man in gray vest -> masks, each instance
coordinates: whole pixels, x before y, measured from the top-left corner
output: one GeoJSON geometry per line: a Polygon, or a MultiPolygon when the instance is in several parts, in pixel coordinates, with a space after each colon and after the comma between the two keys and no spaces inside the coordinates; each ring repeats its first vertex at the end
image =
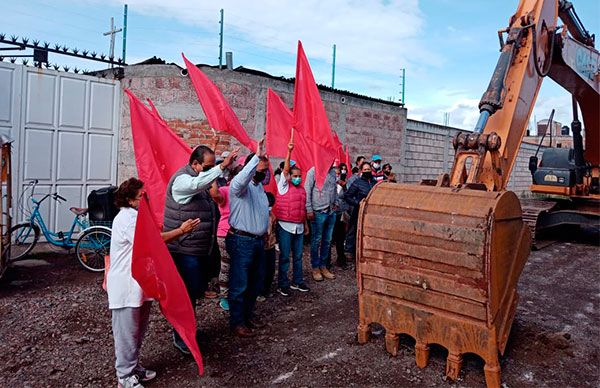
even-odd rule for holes
{"type": "Polygon", "coordinates": [[[253,312],[261,281],[265,278],[262,272],[262,263],[265,259],[264,243],[269,221],[269,207],[268,200],[263,187],[266,175],[269,170],[269,162],[264,153],[264,138],[258,144],[256,154],[247,156],[244,168],[232,179],[229,190],[230,210],[229,220],[230,228],[225,240],[227,252],[230,258],[230,273],[228,299],[230,310],[230,326],[235,335],[242,337],[252,337],[255,333],[251,330],[265,325],[254,317],[253,312]]]}
{"type": "MultiPolygon", "coordinates": [[[[190,157],[188,164],[179,169],[171,178],[167,187],[164,217],[164,232],[179,228],[183,219],[200,218],[201,224],[192,232],[170,242],[168,247],[180,275],[185,283],[192,305],[195,309],[197,298],[204,293],[210,278],[210,260],[216,234],[218,210],[208,191],[211,185],[236,158],[239,148],[232,151],[219,166],[215,166],[215,154],[209,147],[201,145],[195,148],[190,157]]],[[[184,342],[174,329],[173,334],[174,346],[185,354],[191,354],[184,342]]]]}

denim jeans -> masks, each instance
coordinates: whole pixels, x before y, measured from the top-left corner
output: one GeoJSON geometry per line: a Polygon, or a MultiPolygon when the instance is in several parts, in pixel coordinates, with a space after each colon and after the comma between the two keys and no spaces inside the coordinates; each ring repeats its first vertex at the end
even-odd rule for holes
{"type": "Polygon", "coordinates": [[[311,224],[311,265],[313,269],[326,267],[326,261],[329,254],[333,231],[336,219],[336,214],[333,212],[319,212],[317,211],[313,213],[315,217],[311,224]]]}
{"type": "Polygon", "coordinates": [[[253,318],[253,312],[257,296],[264,281],[264,263],[265,259],[264,240],[250,237],[233,234],[228,234],[226,238],[226,249],[230,258],[229,289],[228,298],[230,310],[230,324],[231,328],[243,325],[253,318]]]}
{"type": "MultiPolygon", "coordinates": [[[[172,254],[173,259],[179,273],[186,287],[194,311],[198,300],[206,290],[210,279],[210,271],[209,258],[205,257],[175,253],[172,254]]],[[[176,339],[181,341],[181,338],[177,332],[173,330],[176,339]]]]}
{"type": "Polygon", "coordinates": [[[293,270],[293,283],[298,285],[304,283],[302,269],[303,238],[303,234],[294,234],[290,233],[284,229],[278,223],[278,231],[280,254],[279,261],[278,286],[283,289],[289,287],[289,281],[288,274],[290,263],[290,256],[292,256],[293,270]]]}
{"type": "Polygon", "coordinates": [[[178,271],[185,285],[193,307],[195,309],[197,299],[201,297],[205,291],[206,291],[210,276],[209,261],[208,257],[195,256],[176,253],[171,253],[178,271]]]}

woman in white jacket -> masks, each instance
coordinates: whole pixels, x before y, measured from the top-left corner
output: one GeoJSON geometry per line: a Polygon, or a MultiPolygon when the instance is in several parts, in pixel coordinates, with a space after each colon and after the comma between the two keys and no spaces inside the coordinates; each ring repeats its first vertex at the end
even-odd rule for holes
{"type": "MultiPolygon", "coordinates": [[[[142,289],[132,275],[131,265],[138,206],[142,197],[144,184],[140,179],[131,178],[121,184],[116,194],[115,204],[121,209],[113,221],[110,251],[110,265],[107,275],[107,288],[109,307],[112,313],[112,324],[115,347],[116,360],[115,365],[119,387],[130,388],[143,388],[139,381],[148,381],[156,377],[156,372],[143,368],[139,362],[139,353],[148,323],[152,300],[144,296],[142,289]]],[[[191,219],[182,223],[180,227],[171,231],[161,234],[163,240],[168,241],[190,232],[200,223],[199,219],[191,219]]]]}

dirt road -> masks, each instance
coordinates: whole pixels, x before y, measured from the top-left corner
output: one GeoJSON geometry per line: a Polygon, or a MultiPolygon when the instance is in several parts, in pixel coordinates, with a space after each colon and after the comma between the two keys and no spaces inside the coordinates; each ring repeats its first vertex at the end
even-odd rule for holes
{"type": "MultiPolygon", "coordinates": [[[[459,381],[451,383],[444,379],[445,349],[434,346],[429,367],[421,370],[415,366],[412,338],[404,337],[398,357],[391,357],[385,352],[383,336],[376,337],[364,346],[356,342],[357,303],[354,271],[337,270],[337,280],[318,283],[308,281],[311,292],[287,298],[276,296],[258,304],[258,312],[268,325],[257,338],[243,340],[232,337],[227,329],[227,316],[213,301],[203,300],[197,312],[199,325],[202,330],[200,345],[205,361],[205,375],[199,379],[194,361],[181,355],[171,344],[170,327],[155,307],[142,353],[142,360],[147,367],[158,371],[159,376],[149,387],[254,386],[278,385],[295,387],[316,386],[484,386],[483,363],[477,356],[466,357],[459,381]]],[[[4,357],[0,367],[0,387],[42,387],[115,386],[113,345],[105,292],[101,288],[101,276],[84,271],[72,256],[53,253],[37,254],[11,271],[0,284],[0,353],[4,357]]],[[[600,260],[598,246],[560,243],[532,253],[520,281],[521,299],[505,355],[501,359],[503,384],[509,387],[599,386],[600,382],[600,260]]]]}

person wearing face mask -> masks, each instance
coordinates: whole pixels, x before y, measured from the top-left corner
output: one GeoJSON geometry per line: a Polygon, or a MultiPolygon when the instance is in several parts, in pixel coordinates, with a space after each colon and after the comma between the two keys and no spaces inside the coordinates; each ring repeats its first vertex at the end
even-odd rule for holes
{"type": "MultiPolygon", "coordinates": [[[[199,218],[203,221],[200,227],[190,234],[174,240],[167,245],[188,292],[193,307],[195,308],[197,299],[203,295],[207,288],[210,278],[217,275],[220,262],[216,236],[218,219],[220,215],[216,204],[211,198],[208,190],[216,179],[233,163],[237,156],[239,148],[234,149],[219,166],[215,166],[215,153],[209,147],[201,145],[195,148],[189,157],[189,163],[175,172],[168,183],[165,201],[164,224],[164,230],[169,231],[177,228],[183,220],[190,218],[199,218]]],[[[173,344],[178,350],[187,355],[191,353],[177,332],[173,329],[173,344]]]]}
{"type": "Polygon", "coordinates": [[[360,202],[366,197],[377,182],[373,177],[371,165],[369,162],[363,162],[360,168],[361,173],[361,177],[353,182],[352,184],[348,189],[344,197],[345,201],[353,208],[349,223],[356,234],[356,229],[360,202]]]}
{"type": "Polygon", "coordinates": [[[377,182],[385,180],[385,176],[382,169],[382,159],[380,155],[376,154],[375,153],[372,157],[371,168],[372,166],[372,175],[373,177],[377,182]]]}
{"type": "MultiPolygon", "coordinates": [[[[144,388],[140,383],[156,378],[156,372],[143,368],[139,362],[139,354],[142,343],[149,321],[152,299],[145,297],[143,291],[132,275],[132,255],[139,203],[143,196],[144,183],[136,178],[130,178],[121,184],[115,195],[115,203],[120,209],[112,224],[112,235],[110,247],[110,264],[106,276],[106,286],[109,308],[112,314],[112,325],[116,357],[115,366],[119,386],[127,388],[144,388]]],[[[168,242],[190,233],[200,224],[200,219],[187,219],[179,224],[177,228],[160,234],[164,241],[168,242]]]]}
{"type": "Polygon", "coordinates": [[[291,154],[294,147],[293,141],[290,141],[282,172],[277,184],[278,190],[274,214],[278,221],[277,230],[280,250],[278,280],[278,293],[285,297],[290,296],[290,289],[301,292],[308,292],[309,288],[304,284],[302,264],[303,240],[304,233],[308,232],[308,227],[306,219],[306,192],[302,184],[301,171],[299,167],[295,165],[291,168],[290,163],[291,154]],[[292,257],[293,280],[290,286],[288,274],[290,262],[290,253],[292,257]]]}
{"type": "Polygon", "coordinates": [[[265,326],[262,322],[254,317],[254,308],[261,284],[264,279],[262,264],[265,260],[265,236],[268,230],[269,222],[269,203],[262,184],[270,165],[264,151],[264,138],[258,143],[256,154],[250,154],[246,159],[244,168],[232,179],[229,191],[230,209],[229,220],[230,228],[225,240],[226,249],[230,259],[230,272],[228,297],[230,317],[229,323],[234,334],[240,337],[252,337],[256,333],[252,330],[265,326]]]}

